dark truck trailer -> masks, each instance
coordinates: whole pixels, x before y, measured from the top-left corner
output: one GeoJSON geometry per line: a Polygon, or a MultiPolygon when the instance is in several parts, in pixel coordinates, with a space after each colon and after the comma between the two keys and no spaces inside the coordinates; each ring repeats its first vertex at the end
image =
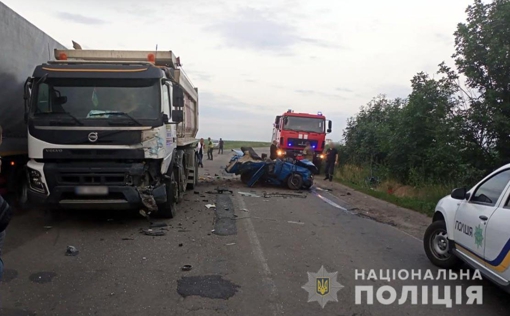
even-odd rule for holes
{"type": "Polygon", "coordinates": [[[52,54],[54,49],[64,49],[66,48],[1,2],[0,3],[0,124],[1,139],[0,144],[1,169],[0,176],[0,194],[15,193],[15,197],[22,202],[26,201],[26,178],[25,166],[28,159],[27,136],[27,127],[24,119],[25,109],[23,95],[25,81],[30,76],[37,65],[53,58],[52,54]]]}

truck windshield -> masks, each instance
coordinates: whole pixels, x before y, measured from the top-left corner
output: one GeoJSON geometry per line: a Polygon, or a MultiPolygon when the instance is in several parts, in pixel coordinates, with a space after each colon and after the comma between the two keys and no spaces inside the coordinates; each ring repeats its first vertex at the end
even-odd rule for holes
{"type": "Polygon", "coordinates": [[[81,121],[109,118],[118,119],[126,116],[116,114],[123,113],[134,119],[157,119],[161,111],[160,104],[160,85],[159,80],[135,80],[91,79],[62,79],[48,78],[38,85],[35,90],[36,96],[32,108],[33,116],[52,114],[65,114],[81,121]]]}
{"type": "Polygon", "coordinates": [[[303,117],[299,117],[285,116],[284,119],[284,124],[283,129],[286,130],[301,131],[305,132],[324,133],[324,119],[316,118],[303,117]]]}

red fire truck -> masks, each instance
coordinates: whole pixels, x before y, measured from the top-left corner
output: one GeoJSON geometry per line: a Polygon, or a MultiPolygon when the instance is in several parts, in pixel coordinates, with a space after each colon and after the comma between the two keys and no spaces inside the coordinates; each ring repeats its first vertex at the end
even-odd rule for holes
{"type": "Polygon", "coordinates": [[[279,157],[287,157],[296,159],[300,159],[307,140],[315,151],[314,159],[313,163],[320,169],[321,164],[324,157],[323,152],[326,145],[325,139],[327,133],[331,133],[332,129],[332,121],[328,120],[328,125],[326,130],[326,118],[320,111],[316,114],[302,113],[296,113],[291,109],[282,115],[276,116],[274,124],[272,139],[277,141],[279,145],[278,154],[279,157]]]}

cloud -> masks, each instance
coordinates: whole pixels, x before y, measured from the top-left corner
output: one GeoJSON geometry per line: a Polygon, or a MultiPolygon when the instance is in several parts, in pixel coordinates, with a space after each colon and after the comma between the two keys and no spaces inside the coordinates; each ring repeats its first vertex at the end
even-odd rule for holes
{"type": "Polygon", "coordinates": [[[346,88],[345,88],[340,87],[335,89],[336,91],[345,92],[353,92],[353,90],[346,88]]]}
{"type": "Polygon", "coordinates": [[[453,46],[454,42],[454,36],[443,33],[435,33],[434,36],[438,41],[443,43],[448,46],[453,46]]]}
{"type": "Polygon", "coordinates": [[[288,56],[289,52],[295,45],[304,43],[326,48],[333,48],[338,46],[322,40],[300,36],[297,29],[291,25],[284,22],[269,18],[267,13],[263,11],[252,9],[244,9],[237,12],[234,18],[226,17],[222,22],[211,25],[207,30],[218,33],[223,39],[226,45],[231,47],[243,49],[274,51],[283,56],[288,56]]]}
{"type": "Polygon", "coordinates": [[[294,91],[300,94],[315,96],[320,96],[329,98],[342,99],[346,99],[346,98],[341,96],[341,95],[322,92],[311,90],[301,89],[299,89],[294,91]]]}
{"type": "Polygon", "coordinates": [[[276,115],[272,113],[269,107],[253,104],[248,104],[230,96],[208,92],[201,92],[200,97],[200,124],[198,137],[222,138],[228,140],[246,140],[269,141],[272,134],[272,124],[276,115]]]}
{"type": "Polygon", "coordinates": [[[72,22],[88,25],[98,25],[105,24],[109,23],[107,21],[95,18],[83,16],[83,15],[65,12],[57,12],[56,16],[61,19],[66,20],[72,22]]]}

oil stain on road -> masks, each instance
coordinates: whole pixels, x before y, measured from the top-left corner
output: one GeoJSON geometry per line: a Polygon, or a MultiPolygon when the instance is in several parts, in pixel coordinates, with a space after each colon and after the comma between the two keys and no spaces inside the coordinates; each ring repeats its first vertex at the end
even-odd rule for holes
{"type": "Polygon", "coordinates": [[[178,283],[177,290],[178,294],[185,298],[189,296],[197,296],[214,299],[227,299],[235,295],[240,286],[235,284],[230,281],[224,279],[220,276],[214,275],[209,275],[207,276],[201,276],[183,277],[176,282],[178,283]]]}

